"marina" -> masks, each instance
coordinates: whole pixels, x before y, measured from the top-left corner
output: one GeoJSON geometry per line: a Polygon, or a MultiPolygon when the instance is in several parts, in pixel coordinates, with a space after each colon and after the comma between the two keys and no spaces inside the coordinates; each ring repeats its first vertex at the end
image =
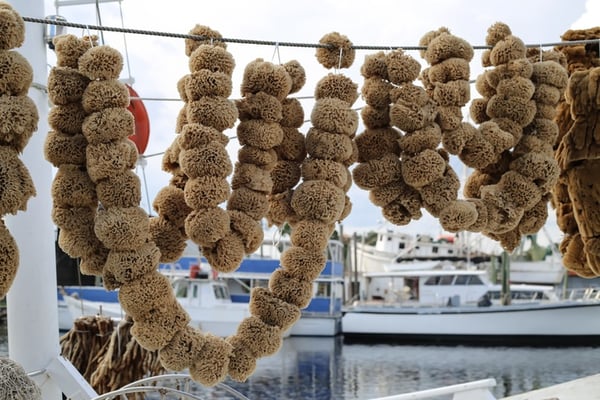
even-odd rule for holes
{"type": "Polygon", "coordinates": [[[125,29],[122,0],[96,0],[95,25],[86,20],[95,13],[71,12],[71,6],[92,6],[93,0],[55,0],[55,15],[44,16],[51,0],[0,1],[1,59],[6,73],[0,75],[0,169],[2,222],[0,226],[0,400],[107,400],[140,392],[143,399],[279,399],[390,400],[425,399],[482,400],[595,400],[600,379],[600,238],[598,175],[598,84],[598,28],[572,31],[560,20],[535,23],[545,38],[544,28],[562,29],[561,43],[525,45],[511,15],[493,12],[494,20],[481,18],[478,36],[432,21],[437,31],[418,25],[418,52],[398,46],[359,46],[353,40],[379,40],[367,27],[380,26],[391,12],[371,21],[327,10],[330,4],[292,20],[300,26],[330,26],[330,15],[355,38],[333,31],[314,44],[261,41],[228,38],[257,34],[266,20],[295,35],[305,29],[289,29],[269,2],[267,20],[256,2],[227,8],[236,12],[221,20],[212,6],[203,13],[219,31],[187,20],[201,9],[189,3],[181,20],[170,13],[183,6],[165,7],[155,21],[151,1],[142,11],[146,20],[194,27],[185,35],[125,29]],[[541,246],[537,240],[551,213],[561,234],[541,246]],[[410,233],[408,227],[426,214],[441,226],[410,233]],[[379,216],[399,227],[347,233],[347,227],[380,225],[379,216]],[[238,46],[275,46],[270,63],[263,54],[242,51],[238,46]],[[101,15],[100,3],[118,7],[122,29],[110,28],[118,9],[101,15]],[[155,98],[142,96],[148,88],[168,83],[172,89],[155,98]],[[300,48],[281,59],[278,47],[312,47],[311,63],[300,48]],[[153,141],[149,140],[151,114],[172,125],[153,127],[153,141]],[[61,282],[60,258],[69,263],[70,281],[61,282]],[[179,43],[180,61],[161,35],[179,43]],[[153,37],[129,47],[125,37],[153,37]],[[369,50],[361,64],[354,63],[356,50],[369,50]],[[140,72],[132,76],[129,48],[140,72]],[[472,80],[470,62],[484,70],[472,80]],[[164,75],[159,63],[169,59],[169,72],[164,75]],[[175,92],[177,109],[165,102],[175,92]],[[484,248],[482,239],[493,242],[495,250],[484,248]],[[264,224],[275,229],[271,241],[264,224]],[[124,37],[114,48],[116,31],[124,37]]]}

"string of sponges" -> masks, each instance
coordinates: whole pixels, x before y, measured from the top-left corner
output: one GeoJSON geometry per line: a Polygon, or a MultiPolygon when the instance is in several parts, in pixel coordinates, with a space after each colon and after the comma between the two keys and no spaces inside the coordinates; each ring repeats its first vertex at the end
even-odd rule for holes
{"type": "MultiPolygon", "coordinates": [[[[600,276],[600,227],[599,210],[600,188],[597,177],[600,172],[600,142],[598,134],[600,113],[598,104],[600,68],[597,46],[577,45],[564,47],[560,49],[566,56],[570,76],[563,100],[559,105],[557,119],[560,130],[556,146],[556,156],[561,170],[559,180],[553,191],[553,202],[556,209],[558,227],[565,233],[560,246],[565,267],[581,276],[588,277],[600,276]]],[[[562,36],[563,40],[600,39],[600,28],[568,31],[562,36]]]]}
{"type": "MultiPolygon", "coordinates": [[[[14,49],[20,47],[25,39],[25,25],[21,16],[7,3],[3,1],[0,4],[0,77],[0,217],[26,210],[28,200],[36,194],[34,184],[27,168],[19,157],[37,127],[39,117],[36,105],[27,95],[33,80],[33,70],[28,61],[14,49]]],[[[19,264],[19,253],[17,244],[2,219],[0,223],[0,299],[6,295],[16,275],[19,264]]]]}

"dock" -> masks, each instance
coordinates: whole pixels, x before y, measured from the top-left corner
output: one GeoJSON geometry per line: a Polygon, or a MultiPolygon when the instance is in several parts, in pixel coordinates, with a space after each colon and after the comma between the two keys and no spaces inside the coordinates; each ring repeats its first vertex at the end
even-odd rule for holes
{"type": "Polygon", "coordinates": [[[600,374],[597,374],[541,389],[536,390],[525,393],[504,398],[503,400],[549,400],[553,399],[568,400],[600,400],[600,391],[597,389],[600,388],[600,374]]]}

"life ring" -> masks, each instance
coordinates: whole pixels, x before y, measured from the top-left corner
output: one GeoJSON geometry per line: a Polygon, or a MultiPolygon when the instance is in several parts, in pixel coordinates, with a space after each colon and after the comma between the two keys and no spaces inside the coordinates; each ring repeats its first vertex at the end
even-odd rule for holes
{"type": "Polygon", "coordinates": [[[148,144],[150,132],[150,126],[148,113],[142,100],[140,99],[138,94],[130,85],[126,84],[131,99],[130,104],[127,108],[134,116],[135,124],[135,133],[128,138],[135,143],[139,154],[143,154],[148,144]]]}

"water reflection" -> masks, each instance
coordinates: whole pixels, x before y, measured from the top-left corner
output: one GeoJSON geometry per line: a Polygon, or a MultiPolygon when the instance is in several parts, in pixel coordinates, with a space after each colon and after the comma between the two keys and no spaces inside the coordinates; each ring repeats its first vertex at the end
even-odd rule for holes
{"type": "MultiPolygon", "coordinates": [[[[496,378],[497,385],[493,392],[497,398],[532,390],[593,374],[600,373],[600,348],[585,347],[567,348],[547,348],[469,347],[366,345],[344,345],[341,338],[311,338],[293,337],[285,340],[282,348],[276,355],[259,360],[254,374],[246,383],[225,382],[251,399],[318,399],[355,400],[379,397],[487,378],[496,378]]],[[[222,390],[194,386],[192,390],[208,399],[236,399],[222,390]]],[[[5,326],[0,325],[0,355],[7,355],[5,326]]]]}

